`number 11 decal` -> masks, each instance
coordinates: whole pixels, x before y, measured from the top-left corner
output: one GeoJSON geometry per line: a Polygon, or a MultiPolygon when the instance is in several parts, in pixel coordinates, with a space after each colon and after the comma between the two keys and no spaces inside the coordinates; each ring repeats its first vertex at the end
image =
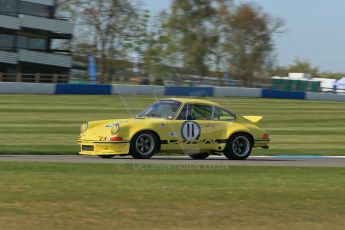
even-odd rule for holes
{"type": "Polygon", "coordinates": [[[184,139],[189,141],[196,140],[199,138],[201,130],[200,131],[200,127],[196,122],[190,121],[186,121],[182,126],[182,136],[184,139]]]}

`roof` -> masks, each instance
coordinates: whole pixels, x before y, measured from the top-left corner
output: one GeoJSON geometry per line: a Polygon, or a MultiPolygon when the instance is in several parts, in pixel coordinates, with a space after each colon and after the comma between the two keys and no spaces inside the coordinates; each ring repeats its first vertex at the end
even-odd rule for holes
{"type": "Polygon", "coordinates": [[[344,77],[340,79],[335,82],[335,85],[338,86],[344,86],[345,84],[345,77],[344,77]]]}
{"type": "Polygon", "coordinates": [[[214,102],[205,100],[189,98],[163,98],[159,100],[171,100],[178,101],[184,103],[191,103],[204,104],[211,105],[220,106],[219,104],[214,102]]]}

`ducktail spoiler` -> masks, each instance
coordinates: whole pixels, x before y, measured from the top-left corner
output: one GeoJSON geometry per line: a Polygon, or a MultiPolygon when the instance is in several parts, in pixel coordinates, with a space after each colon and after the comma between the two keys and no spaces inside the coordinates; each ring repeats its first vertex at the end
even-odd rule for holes
{"type": "Polygon", "coordinates": [[[263,116],[243,116],[244,118],[254,123],[259,123],[263,118],[263,116]]]}

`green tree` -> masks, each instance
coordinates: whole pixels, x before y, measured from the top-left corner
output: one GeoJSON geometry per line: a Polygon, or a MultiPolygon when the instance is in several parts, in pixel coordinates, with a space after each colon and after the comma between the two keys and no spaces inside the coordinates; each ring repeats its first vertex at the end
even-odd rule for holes
{"type": "Polygon", "coordinates": [[[207,76],[212,69],[212,76],[222,76],[221,72],[228,71],[236,78],[248,82],[253,79],[262,76],[272,62],[272,53],[274,46],[272,37],[274,33],[279,32],[283,25],[282,21],[272,17],[266,13],[259,7],[246,3],[238,5],[233,4],[233,0],[173,0],[170,10],[162,13],[156,17],[153,25],[149,12],[144,10],[130,0],[100,0],[96,1],[80,0],[58,0],[61,11],[70,13],[75,22],[74,49],[82,55],[90,52],[97,56],[99,69],[102,75],[117,73],[121,70],[114,67],[114,60],[122,60],[128,63],[121,63],[128,68],[133,60],[133,53],[137,57],[136,61],[139,68],[155,78],[172,78],[179,81],[183,75],[192,75],[207,76]]]}
{"type": "Polygon", "coordinates": [[[155,81],[162,82],[164,78],[166,80],[174,78],[174,72],[173,67],[168,65],[167,50],[167,46],[170,39],[167,34],[167,31],[165,27],[167,20],[168,15],[164,10],[160,14],[155,17],[153,21],[152,28],[149,32],[146,49],[145,48],[143,59],[143,63],[146,73],[151,77],[151,81],[155,81]]]}
{"type": "Polygon", "coordinates": [[[254,78],[262,76],[266,69],[265,67],[270,63],[271,56],[274,46],[272,37],[274,33],[279,32],[283,25],[281,20],[270,17],[267,13],[263,12],[261,8],[251,4],[243,3],[236,7],[234,11],[229,16],[226,23],[227,27],[226,49],[229,55],[228,62],[229,69],[232,75],[236,78],[242,80],[247,83],[254,78]]]}
{"type": "Polygon", "coordinates": [[[227,28],[227,21],[230,16],[231,11],[234,7],[232,0],[216,0],[212,3],[215,7],[216,11],[216,16],[212,18],[212,23],[208,26],[210,26],[209,34],[210,33],[214,40],[214,43],[212,49],[210,49],[209,57],[207,62],[209,65],[211,70],[215,71],[217,77],[223,76],[222,72],[227,71],[225,67],[226,65],[226,61],[228,57],[228,53],[226,49],[228,31],[227,28]]]}
{"type": "Polygon", "coordinates": [[[313,76],[317,76],[319,73],[319,68],[317,67],[313,67],[307,60],[297,59],[296,59],[293,64],[288,67],[289,72],[298,73],[307,73],[312,75],[313,76]]]}
{"type": "Polygon", "coordinates": [[[329,78],[338,79],[345,76],[345,73],[339,72],[333,72],[321,71],[318,66],[313,66],[308,60],[296,58],[294,61],[294,63],[288,66],[278,66],[272,69],[271,74],[273,76],[288,76],[289,73],[307,73],[311,75],[312,77],[329,78]]]}
{"type": "Polygon", "coordinates": [[[136,20],[133,20],[131,24],[131,29],[128,33],[128,36],[125,37],[125,52],[127,55],[129,60],[133,61],[140,72],[142,62],[143,62],[145,50],[146,50],[150,39],[151,33],[149,29],[150,16],[150,12],[147,10],[143,10],[137,9],[137,16],[136,20]]]}
{"type": "Polygon", "coordinates": [[[201,76],[207,75],[209,67],[206,61],[209,53],[216,41],[215,37],[210,32],[210,24],[212,23],[212,19],[216,16],[216,10],[212,3],[214,1],[206,0],[185,0],[187,1],[174,0],[172,4],[171,11],[166,24],[167,34],[169,38],[167,50],[172,65],[181,67],[189,72],[193,72],[201,76]]]}
{"type": "Polygon", "coordinates": [[[286,67],[282,66],[278,66],[272,69],[274,70],[271,71],[271,75],[276,76],[288,76],[289,73],[306,73],[310,74],[315,77],[319,75],[319,69],[318,67],[314,67],[306,60],[300,59],[298,58],[294,60],[294,63],[286,67]]]}
{"type": "Polygon", "coordinates": [[[94,55],[96,55],[99,63],[98,64],[102,77],[105,77],[108,73],[109,68],[108,61],[109,58],[116,58],[114,57],[109,57],[117,53],[123,55],[122,51],[123,49],[125,39],[131,29],[132,21],[137,19],[136,6],[127,0],[99,0],[95,1],[81,0],[59,0],[60,8],[64,11],[70,11],[75,23],[75,37],[77,38],[74,47],[78,47],[78,43],[87,44],[91,44],[94,48],[94,55]]]}

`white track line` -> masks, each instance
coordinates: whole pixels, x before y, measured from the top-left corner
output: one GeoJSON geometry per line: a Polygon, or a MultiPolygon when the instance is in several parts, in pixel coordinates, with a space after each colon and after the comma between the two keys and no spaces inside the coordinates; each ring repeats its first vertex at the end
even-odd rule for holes
{"type": "Polygon", "coordinates": [[[331,158],[335,159],[340,158],[345,158],[345,156],[334,156],[318,155],[301,155],[295,154],[297,155],[282,155],[266,156],[251,156],[249,157],[256,158],[271,158],[275,157],[282,158],[304,158],[302,157],[309,158],[331,158]]]}

